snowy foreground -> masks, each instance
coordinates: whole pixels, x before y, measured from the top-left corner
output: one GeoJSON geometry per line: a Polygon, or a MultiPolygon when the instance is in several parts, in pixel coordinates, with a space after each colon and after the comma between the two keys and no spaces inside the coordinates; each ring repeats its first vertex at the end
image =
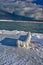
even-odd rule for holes
{"type": "MultiPolygon", "coordinates": [[[[32,38],[31,41],[33,46],[33,41],[36,42],[33,47],[28,49],[19,47],[14,47],[3,45],[0,43],[0,65],[43,65],[43,34],[33,33],[32,34],[32,38]],[[36,46],[35,47],[35,45],[36,45],[36,46]]],[[[13,38],[20,39],[18,38],[22,35],[25,35],[29,32],[19,31],[14,31],[10,32],[12,31],[7,31],[3,30],[1,31],[0,29],[0,41],[7,37],[11,38],[15,39],[13,38]]]]}
{"type": "Polygon", "coordinates": [[[34,49],[36,48],[32,49],[20,48],[9,47],[0,45],[0,65],[43,65],[43,48],[42,48],[34,49]]]}

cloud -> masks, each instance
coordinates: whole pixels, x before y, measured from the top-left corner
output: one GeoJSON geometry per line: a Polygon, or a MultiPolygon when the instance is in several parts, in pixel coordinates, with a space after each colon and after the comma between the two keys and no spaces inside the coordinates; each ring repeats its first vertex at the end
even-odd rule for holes
{"type": "Polygon", "coordinates": [[[15,12],[16,14],[24,16],[31,17],[38,19],[43,19],[43,6],[39,5],[35,4],[37,3],[31,3],[36,0],[15,0],[11,1],[13,0],[9,0],[5,3],[2,3],[2,7],[7,11],[11,13],[15,12]],[[9,1],[11,2],[8,2],[9,1]],[[14,2],[13,3],[13,1],[14,1],[14,2]]]}

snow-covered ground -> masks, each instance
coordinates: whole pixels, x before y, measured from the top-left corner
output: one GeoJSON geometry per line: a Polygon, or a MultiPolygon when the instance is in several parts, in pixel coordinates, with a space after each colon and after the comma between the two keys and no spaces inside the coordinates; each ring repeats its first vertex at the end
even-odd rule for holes
{"type": "MultiPolygon", "coordinates": [[[[29,49],[17,47],[13,47],[5,45],[2,45],[0,42],[0,65],[43,65],[43,34],[36,33],[32,33],[32,40],[31,38],[32,45],[34,41],[35,43],[33,44],[37,46],[34,47],[33,45],[33,47],[29,49]]],[[[0,30],[0,41],[7,37],[7,38],[18,39],[20,39],[18,38],[22,35],[27,35],[28,32],[20,31],[14,30],[16,31],[12,31],[0,30]]]]}
{"type": "Polygon", "coordinates": [[[0,65],[43,65],[43,48],[42,48],[34,49],[36,48],[32,49],[20,48],[16,47],[18,48],[11,47],[0,45],[0,65]]]}

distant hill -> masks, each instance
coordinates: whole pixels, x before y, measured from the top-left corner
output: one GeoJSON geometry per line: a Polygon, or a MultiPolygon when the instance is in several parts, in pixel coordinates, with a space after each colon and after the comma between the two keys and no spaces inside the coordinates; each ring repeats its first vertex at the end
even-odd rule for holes
{"type": "Polygon", "coordinates": [[[4,20],[2,19],[9,20],[20,20],[27,21],[36,20],[34,18],[28,17],[17,15],[15,13],[11,13],[1,10],[0,11],[0,19],[4,20]]]}

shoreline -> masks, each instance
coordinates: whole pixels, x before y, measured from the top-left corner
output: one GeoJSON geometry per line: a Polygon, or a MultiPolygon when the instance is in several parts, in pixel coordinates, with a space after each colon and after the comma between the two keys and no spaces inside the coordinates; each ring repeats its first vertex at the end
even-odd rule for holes
{"type": "Polygon", "coordinates": [[[24,22],[35,23],[43,23],[43,21],[35,20],[36,21],[31,20],[33,21],[29,20],[31,21],[27,21],[15,20],[0,20],[0,22],[24,22]]]}

